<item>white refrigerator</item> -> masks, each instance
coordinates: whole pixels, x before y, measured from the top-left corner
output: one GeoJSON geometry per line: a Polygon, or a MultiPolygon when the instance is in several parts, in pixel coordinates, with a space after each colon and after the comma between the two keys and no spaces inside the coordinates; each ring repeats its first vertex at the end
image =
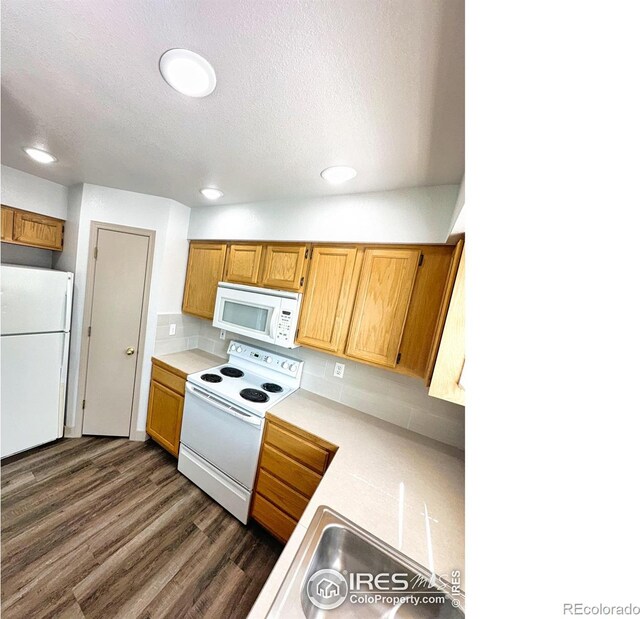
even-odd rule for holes
{"type": "Polygon", "coordinates": [[[1,376],[0,442],[2,458],[57,439],[63,435],[73,284],[73,273],[22,266],[2,265],[0,274],[1,304],[0,372],[1,376]]]}

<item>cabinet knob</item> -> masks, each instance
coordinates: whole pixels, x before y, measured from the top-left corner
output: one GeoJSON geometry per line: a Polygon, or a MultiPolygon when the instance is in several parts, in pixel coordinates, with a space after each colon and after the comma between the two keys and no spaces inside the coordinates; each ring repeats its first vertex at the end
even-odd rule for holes
{"type": "Polygon", "coordinates": [[[134,347],[128,347],[125,352],[126,355],[129,356],[133,355],[135,352],[135,351],[134,347]]]}

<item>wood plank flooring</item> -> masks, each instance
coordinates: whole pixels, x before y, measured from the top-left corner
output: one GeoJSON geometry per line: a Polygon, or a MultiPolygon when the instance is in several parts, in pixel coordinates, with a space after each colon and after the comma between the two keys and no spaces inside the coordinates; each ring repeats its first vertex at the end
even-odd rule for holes
{"type": "Polygon", "coordinates": [[[68,619],[93,618],[245,618],[281,552],[282,546],[256,524],[245,527],[177,471],[176,460],[152,442],[143,443],[120,439],[87,437],[61,440],[2,464],[1,610],[3,619],[56,617],[68,619]]]}

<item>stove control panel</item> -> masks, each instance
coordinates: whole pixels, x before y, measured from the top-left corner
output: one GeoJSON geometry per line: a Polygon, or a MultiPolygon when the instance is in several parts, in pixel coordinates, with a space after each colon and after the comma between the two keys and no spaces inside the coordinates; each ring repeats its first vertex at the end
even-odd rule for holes
{"type": "Polygon", "coordinates": [[[304,362],[299,359],[279,354],[275,352],[242,342],[234,341],[230,341],[227,352],[230,356],[250,361],[270,370],[278,372],[292,377],[296,377],[300,376],[304,362]]]}

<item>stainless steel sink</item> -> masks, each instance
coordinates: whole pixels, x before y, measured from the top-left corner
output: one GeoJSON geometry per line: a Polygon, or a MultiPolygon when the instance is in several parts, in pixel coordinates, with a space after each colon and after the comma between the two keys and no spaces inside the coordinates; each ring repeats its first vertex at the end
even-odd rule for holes
{"type": "Polygon", "coordinates": [[[321,505],[316,513],[269,612],[268,617],[317,619],[323,617],[338,619],[345,617],[399,619],[416,617],[446,619],[460,619],[464,617],[464,593],[447,580],[433,575],[420,565],[329,508],[321,505]]]}

